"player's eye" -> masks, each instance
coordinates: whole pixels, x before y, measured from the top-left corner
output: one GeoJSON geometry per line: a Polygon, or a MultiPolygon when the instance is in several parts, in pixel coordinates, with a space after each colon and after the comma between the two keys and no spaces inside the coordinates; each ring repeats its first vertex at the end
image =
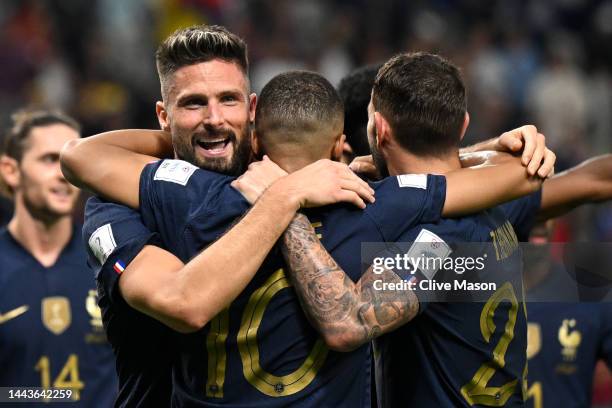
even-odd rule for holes
{"type": "Polygon", "coordinates": [[[227,94],[229,95],[223,95],[220,99],[221,103],[228,105],[232,105],[238,103],[239,100],[237,96],[232,94],[227,94]]]}
{"type": "Polygon", "coordinates": [[[46,164],[53,164],[58,162],[59,160],[59,155],[57,154],[44,154],[40,159],[40,161],[46,164]]]}
{"type": "Polygon", "coordinates": [[[202,98],[191,98],[186,100],[180,105],[189,109],[197,109],[203,107],[207,105],[207,101],[202,98]]]}

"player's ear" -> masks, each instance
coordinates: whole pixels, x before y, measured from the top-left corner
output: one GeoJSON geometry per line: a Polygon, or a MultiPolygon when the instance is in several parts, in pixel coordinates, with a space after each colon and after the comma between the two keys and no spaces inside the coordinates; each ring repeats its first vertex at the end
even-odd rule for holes
{"type": "Polygon", "coordinates": [[[20,182],[20,172],[17,160],[13,158],[6,155],[0,155],[0,177],[2,182],[4,183],[13,191],[19,186],[20,182]]]}
{"type": "Polygon", "coordinates": [[[251,133],[251,145],[254,157],[259,160],[263,155],[261,149],[262,148],[260,143],[259,138],[257,135],[257,133],[254,128],[251,133]]]}
{"type": "Polygon", "coordinates": [[[170,131],[170,127],[168,119],[168,115],[163,102],[161,101],[157,101],[156,104],[156,113],[158,120],[161,129],[165,131],[170,131]]]}
{"type": "Polygon", "coordinates": [[[331,153],[331,160],[336,161],[341,161],[342,157],[343,157],[344,147],[346,143],[346,138],[345,134],[341,134],[337,136],[332,148],[331,153]]]}
{"type": "Polygon", "coordinates": [[[461,131],[460,135],[460,139],[461,141],[464,137],[466,132],[469,125],[470,119],[469,113],[466,111],[465,113],[464,120],[461,131]]]}
{"type": "Polygon", "coordinates": [[[376,144],[379,149],[384,145],[388,143],[390,138],[390,126],[387,120],[378,112],[374,112],[374,121],[376,133],[375,132],[376,140],[376,144]]]}
{"type": "Polygon", "coordinates": [[[255,119],[255,114],[257,101],[257,97],[255,93],[251,93],[249,96],[249,120],[251,124],[254,123],[255,119]]]}

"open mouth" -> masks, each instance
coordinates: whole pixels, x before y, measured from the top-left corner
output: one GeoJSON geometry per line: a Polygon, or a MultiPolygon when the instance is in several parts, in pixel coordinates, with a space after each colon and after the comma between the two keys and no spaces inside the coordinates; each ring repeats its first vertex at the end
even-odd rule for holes
{"type": "Polygon", "coordinates": [[[51,193],[55,195],[63,198],[67,198],[71,196],[72,192],[70,188],[68,187],[54,187],[56,188],[51,188],[51,193]]]}
{"type": "Polygon", "coordinates": [[[231,137],[228,137],[223,138],[219,138],[212,140],[208,140],[200,139],[195,141],[196,147],[201,149],[206,156],[221,156],[225,154],[228,150],[227,149],[231,142],[231,137]]]}

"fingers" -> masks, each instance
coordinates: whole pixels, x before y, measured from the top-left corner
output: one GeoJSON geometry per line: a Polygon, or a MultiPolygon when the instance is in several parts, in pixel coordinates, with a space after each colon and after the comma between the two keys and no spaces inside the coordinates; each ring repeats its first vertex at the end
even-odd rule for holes
{"type": "Polygon", "coordinates": [[[366,207],[366,203],[364,201],[356,192],[349,190],[341,190],[336,193],[335,198],[340,201],[351,203],[357,206],[358,208],[363,209],[366,207]]]}
{"type": "Polygon", "coordinates": [[[366,184],[365,185],[358,180],[350,179],[341,179],[340,182],[340,189],[354,192],[365,201],[372,203],[375,201],[374,195],[374,191],[366,184]]]}
{"type": "MultiPolygon", "coordinates": [[[[527,166],[532,160],[533,155],[537,147],[538,135],[536,126],[530,125],[526,125],[521,128],[521,134],[523,138],[524,142],[524,147],[522,157],[522,161],[523,165],[527,166]]],[[[542,150],[539,154],[543,154],[542,150]]]]}
{"type": "Polygon", "coordinates": [[[543,134],[538,133],[536,139],[535,148],[533,152],[532,156],[528,163],[529,163],[527,167],[528,174],[532,176],[535,175],[540,167],[545,151],[545,138],[543,134]]]}
{"type": "Polygon", "coordinates": [[[545,149],[544,157],[542,165],[538,171],[538,176],[544,178],[551,177],[554,173],[554,165],[556,161],[556,157],[555,153],[548,149],[545,149]]]}
{"type": "Polygon", "coordinates": [[[523,145],[521,136],[520,131],[509,131],[511,132],[506,132],[501,135],[498,142],[501,147],[500,150],[513,152],[520,151],[523,145]]]}

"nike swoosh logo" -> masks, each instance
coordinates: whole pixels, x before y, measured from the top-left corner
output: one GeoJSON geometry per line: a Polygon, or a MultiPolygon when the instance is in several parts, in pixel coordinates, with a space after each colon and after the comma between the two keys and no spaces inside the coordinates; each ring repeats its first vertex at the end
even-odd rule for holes
{"type": "Polygon", "coordinates": [[[29,307],[30,306],[24,305],[7,312],[4,314],[0,314],[0,324],[2,324],[19,316],[28,311],[29,307]]]}

